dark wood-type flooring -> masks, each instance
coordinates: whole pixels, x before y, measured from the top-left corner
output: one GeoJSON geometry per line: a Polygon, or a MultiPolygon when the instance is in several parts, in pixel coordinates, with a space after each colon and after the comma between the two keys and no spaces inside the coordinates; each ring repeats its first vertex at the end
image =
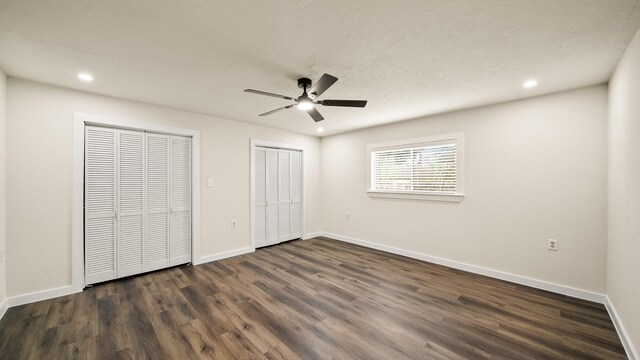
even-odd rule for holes
{"type": "Polygon", "coordinates": [[[474,359],[495,358],[612,359],[627,358],[605,308],[601,305],[390,254],[322,238],[291,242],[259,250],[254,253],[197,266],[179,267],[95,286],[80,293],[9,309],[0,323],[0,359],[117,359],[121,358],[180,359],[212,358],[217,359],[474,359]]]}

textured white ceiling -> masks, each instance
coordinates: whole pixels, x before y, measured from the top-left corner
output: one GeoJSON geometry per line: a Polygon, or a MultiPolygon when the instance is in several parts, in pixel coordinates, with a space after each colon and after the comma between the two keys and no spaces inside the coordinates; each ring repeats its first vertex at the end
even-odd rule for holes
{"type": "Polygon", "coordinates": [[[324,71],[341,79],[320,98],[369,99],[366,109],[317,107],[327,120],[319,124],[325,128],[325,135],[447,111],[546,93],[608,81],[613,68],[640,25],[640,0],[470,0],[466,1],[354,0],[297,1],[125,0],[94,1],[80,0],[0,0],[0,66],[10,75],[92,92],[163,105],[315,135],[316,124],[304,113],[294,108],[265,118],[256,115],[289,103],[283,100],[244,93],[246,87],[298,97],[297,77],[319,78],[324,71]],[[88,71],[96,77],[94,83],[80,83],[74,76],[80,71],[88,71]],[[540,85],[532,90],[522,90],[521,83],[530,76],[539,79],[540,85]]]}

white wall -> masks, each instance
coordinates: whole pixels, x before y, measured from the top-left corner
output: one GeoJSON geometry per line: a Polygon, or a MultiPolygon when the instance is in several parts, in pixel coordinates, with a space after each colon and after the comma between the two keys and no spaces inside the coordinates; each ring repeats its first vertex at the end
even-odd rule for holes
{"type": "MultiPolygon", "coordinates": [[[[0,68],[0,249],[6,249],[6,84],[6,77],[3,71],[0,68]]],[[[6,261],[1,263],[0,264],[0,317],[2,313],[2,305],[6,298],[6,261]]]]}
{"type": "Polygon", "coordinates": [[[607,292],[611,302],[614,306],[636,352],[635,356],[640,359],[638,352],[640,348],[640,31],[629,46],[618,65],[610,82],[609,111],[609,182],[608,253],[607,292]]]}
{"type": "Polygon", "coordinates": [[[323,231],[388,246],[602,294],[605,290],[606,250],[606,148],[607,86],[599,85],[550,95],[445,114],[321,138],[323,231]],[[366,144],[422,137],[463,131],[465,138],[465,179],[466,197],[460,204],[414,200],[371,198],[366,193],[366,144]],[[547,238],[559,239],[559,252],[547,251],[547,238]],[[352,220],[346,220],[345,212],[350,212],[352,220]]]}
{"type": "Polygon", "coordinates": [[[201,257],[250,246],[250,138],[254,138],[300,145],[305,148],[305,211],[307,232],[319,231],[319,139],[274,129],[182,111],[81,92],[10,77],[8,81],[7,151],[7,249],[10,254],[7,264],[7,292],[10,297],[71,284],[71,219],[72,131],[73,111],[151,123],[160,125],[200,130],[201,136],[201,257]],[[207,188],[207,178],[214,178],[214,188],[207,188]],[[231,220],[238,220],[238,229],[230,228],[231,220]]]}

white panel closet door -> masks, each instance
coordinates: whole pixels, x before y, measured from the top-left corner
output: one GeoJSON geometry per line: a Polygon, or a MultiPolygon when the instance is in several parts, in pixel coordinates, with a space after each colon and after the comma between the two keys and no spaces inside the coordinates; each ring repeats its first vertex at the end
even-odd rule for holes
{"type": "Polygon", "coordinates": [[[86,283],[94,283],[114,279],[116,275],[115,242],[116,236],[115,230],[116,202],[116,130],[107,128],[85,126],[85,275],[86,283]]]}
{"type": "Polygon", "coordinates": [[[266,245],[271,245],[279,243],[278,232],[278,154],[278,150],[267,148],[266,150],[266,182],[265,180],[266,194],[266,245]]]}
{"type": "Polygon", "coordinates": [[[266,189],[266,152],[265,148],[256,147],[254,155],[254,183],[255,210],[254,215],[254,235],[256,247],[266,246],[266,226],[267,222],[266,215],[267,206],[266,189]]]}
{"type": "Polygon", "coordinates": [[[166,135],[146,133],[147,160],[146,169],[147,176],[146,217],[146,244],[145,271],[152,271],[169,266],[169,168],[170,156],[169,152],[170,136],[166,135]]]}
{"type": "Polygon", "coordinates": [[[294,239],[302,237],[302,228],[301,224],[302,218],[302,153],[299,151],[291,151],[290,166],[290,195],[291,202],[290,209],[290,239],[294,239]]]}
{"type": "Polygon", "coordinates": [[[123,130],[86,125],[85,130],[85,284],[91,284],[190,262],[191,253],[191,138],[148,133],[141,131],[123,130]]]}
{"type": "Polygon", "coordinates": [[[117,176],[118,182],[117,211],[116,215],[117,221],[117,277],[123,277],[143,272],[143,245],[144,171],[144,143],[145,137],[143,132],[137,131],[117,130],[118,142],[118,152],[117,161],[118,167],[117,176]]]}
{"type": "Polygon", "coordinates": [[[278,150],[278,175],[279,185],[278,190],[279,194],[278,199],[278,236],[279,242],[289,240],[291,232],[290,229],[290,220],[291,192],[290,187],[291,183],[290,166],[290,151],[280,149],[282,150],[278,150]]]}
{"type": "Polygon", "coordinates": [[[302,237],[302,152],[283,149],[256,147],[254,155],[254,200],[255,204],[254,215],[254,235],[256,247],[276,244],[281,242],[302,237]]]}
{"type": "Polygon", "coordinates": [[[171,136],[170,193],[170,266],[187,263],[191,261],[191,137],[171,136]]]}

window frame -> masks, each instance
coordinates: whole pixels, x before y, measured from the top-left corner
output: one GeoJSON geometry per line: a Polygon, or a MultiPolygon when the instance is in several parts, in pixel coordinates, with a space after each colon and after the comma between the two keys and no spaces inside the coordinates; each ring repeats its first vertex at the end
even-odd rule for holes
{"type": "Polygon", "coordinates": [[[366,191],[369,196],[374,197],[405,199],[427,200],[434,201],[461,202],[464,198],[464,134],[460,132],[419,138],[398,140],[371,144],[367,144],[367,184],[366,191]],[[456,143],[456,193],[446,193],[415,191],[403,191],[375,190],[373,186],[373,176],[374,170],[373,153],[379,151],[410,148],[434,146],[445,143],[456,143]]]}

